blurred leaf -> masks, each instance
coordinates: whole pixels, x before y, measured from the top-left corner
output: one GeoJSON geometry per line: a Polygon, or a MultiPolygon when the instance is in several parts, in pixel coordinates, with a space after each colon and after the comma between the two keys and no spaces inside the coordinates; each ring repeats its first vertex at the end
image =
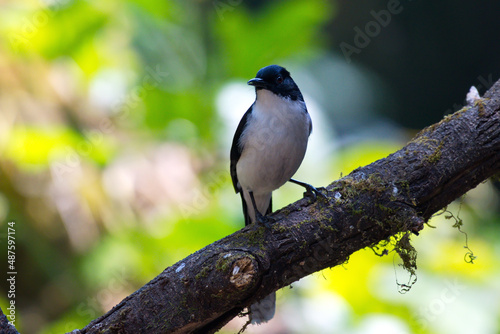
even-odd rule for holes
{"type": "Polygon", "coordinates": [[[258,13],[250,13],[243,3],[235,7],[223,8],[214,14],[215,30],[219,38],[220,51],[218,64],[224,64],[229,76],[248,77],[254,75],[257,69],[293,55],[310,55],[322,45],[323,41],[319,33],[319,26],[336,14],[332,3],[319,0],[309,1],[293,1],[268,2],[265,8],[260,9],[258,13]]]}
{"type": "Polygon", "coordinates": [[[76,308],[66,313],[59,319],[58,319],[43,329],[39,334],[56,334],[67,333],[72,331],[76,329],[80,329],[84,327],[93,319],[99,315],[93,312],[80,307],[76,307],[76,308]],[[90,315],[94,315],[94,317],[90,317],[90,315]]]}
{"type": "MultiPolygon", "coordinates": [[[[178,119],[185,119],[191,122],[196,128],[196,133],[199,133],[200,137],[205,138],[211,134],[214,111],[213,106],[209,103],[212,99],[205,95],[195,91],[175,94],[166,94],[154,89],[144,99],[146,107],[145,124],[148,128],[162,132],[168,130],[167,125],[172,121],[178,119]]],[[[167,137],[170,135],[167,132],[167,137]]]]}
{"type": "Polygon", "coordinates": [[[367,165],[377,160],[384,158],[398,150],[403,146],[402,143],[373,140],[369,142],[363,142],[358,144],[350,145],[339,153],[338,161],[340,162],[340,168],[344,176],[347,175],[355,169],[359,167],[367,165]]]}
{"type": "Polygon", "coordinates": [[[144,64],[144,75],[150,75],[154,81],[152,85],[171,92],[183,92],[188,89],[193,90],[193,86],[198,87],[206,72],[206,52],[202,44],[200,37],[192,27],[185,24],[179,25],[172,22],[152,17],[139,8],[131,12],[134,18],[133,45],[144,64]]]}
{"type": "Polygon", "coordinates": [[[108,13],[104,13],[95,8],[88,1],[75,1],[66,7],[58,8],[54,10],[41,7],[40,11],[33,13],[33,19],[32,23],[35,30],[29,46],[47,58],[52,59],[62,56],[73,55],[95,37],[104,27],[108,20],[108,13]],[[44,17],[43,23],[37,23],[36,17],[44,17]]]}
{"type": "Polygon", "coordinates": [[[111,151],[111,147],[104,139],[100,142],[93,142],[81,137],[73,131],[67,128],[54,126],[49,128],[33,127],[17,127],[12,129],[9,140],[6,144],[4,152],[4,157],[13,161],[18,165],[28,170],[35,170],[47,167],[52,160],[61,160],[65,161],[69,159],[80,158],[89,158],[96,162],[103,163],[109,158],[111,151]]]}

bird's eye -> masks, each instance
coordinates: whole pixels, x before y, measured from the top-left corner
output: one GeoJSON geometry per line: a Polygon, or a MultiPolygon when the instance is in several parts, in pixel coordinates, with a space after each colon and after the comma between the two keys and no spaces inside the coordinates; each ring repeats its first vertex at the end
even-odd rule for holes
{"type": "Polygon", "coordinates": [[[277,84],[281,84],[283,81],[283,77],[282,76],[278,76],[276,79],[277,84]]]}

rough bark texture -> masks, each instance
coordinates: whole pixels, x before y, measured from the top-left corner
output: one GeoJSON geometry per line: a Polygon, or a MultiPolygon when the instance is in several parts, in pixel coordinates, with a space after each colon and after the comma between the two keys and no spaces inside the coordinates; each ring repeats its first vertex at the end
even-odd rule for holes
{"type": "Polygon", "coordinates": [[[483,181],[500,171],[500,82],[497,82],[481,99],[422,131],[402,149],[387,157],[359,169],[329,185],[324,192],[328,197],[314,202],[304,198],[271,215],[276,220],[270,229],[257,225],[250,225],[198,251],[170,267],[140,289],[126,298],[106,314],[90,323],[79,333],[213,333],[249,305],[272,292],[316,271],[344,263],[352,253],[365,247],[372,246],[401,232],[417,232],[432,215],[483,181]]]}
{"type": "Polygon", "coordinates": [[[9,321],[0,308],[0,333],[3,334],[19,334],[19,333],[16,329],[9,321]]]}

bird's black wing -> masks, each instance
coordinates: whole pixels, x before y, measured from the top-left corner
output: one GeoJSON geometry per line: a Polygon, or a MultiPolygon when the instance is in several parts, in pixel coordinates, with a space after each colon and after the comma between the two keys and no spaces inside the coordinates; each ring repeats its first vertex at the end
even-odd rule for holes
{"type": "Polygon", "coordinates": [[[230,153],[230,172],[234,188],[236,193],[239,193],[241,190],[238,184],[238,179],[236,169],[236,165],[240,157],[243,150],[243,147],[240,142],[241,137],[251,113],[253,104],[247,111],[242,118],[237,128],[234,136],[230,153]]]}
{"type": "Polygon", "coordinates": [[[244,197],[243,192],[238,183],[237,171],[236,170],[236,165],[243,151],[243,147],[240,142],[241,137],[251,113],[253,104],[247,111],[241,119],[234,136],[230,153],[230,172],[234,188],[236,193],[240,192],[242,203],[243,213],[245,220],[245,226],[251,223],[251,219],[248,213],[247,205],[244,197]]]}

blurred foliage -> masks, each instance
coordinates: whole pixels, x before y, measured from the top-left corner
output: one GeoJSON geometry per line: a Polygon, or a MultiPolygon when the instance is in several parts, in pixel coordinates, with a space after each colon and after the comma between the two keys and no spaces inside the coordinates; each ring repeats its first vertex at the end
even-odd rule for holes
{"type": "MultiPolygon", "coordinates": [[[[348,66],[331,44],[340,42],[328,30],[348,18],[344,1],[135,1],[0,1],[0,222],[2,245],[6,244],[7,221],[16,222],[16,327],[23,333],[60,333],[83,327],[168,267],[200,248],[243,227],[239,197],[234,194],[228,170],[228,147],[236,125],[227,120],[240,118],[250,103],[226,115],[219,109],[217,99],[235,109],[222,93],[231,81],[241,83],[241,93],[253,100],[253,91],[244,85],[261,67],[276,62],[293,69],[292,73],[303,90],[315,124],[312,146],[300,172],[303,179],[313,179],[321,185],[397,150],[412,136],[406,129],[386,119],[381,109],[394,95],[373,72],[359,65],[348,66]]],[[[426,228],[414,242],[419,254],[418,281],[407,295],[398,295],[396,281],[404,283],[405,275],[398,265],[398,256],[376,257],[370,249],[354,254],[347,264],[313,275],[280,292],[276,319],[264,326],[250,328],[247,332],[316,332],[373,333],[377,332],[422,333],[493,333],[499,329],[499,195],[492,183],[487,182],[449,209],[463,218],[470,246],[478,257],[473,266],[463,262],[465,239],[442,214],[431,222],[437,229],[426,228]],[[473,328],[464,325],[465,319],[472,319],[473,328]]],[[[276,208],[298,198],[302,190],[277,191],[276,208]]],[[[5,312],[8,301],[6,280],[1,281],[0,305],[5,312]]],[[[237,318],[224,329],[229,333],[237,331],[245,320],[237,318]]],[[[423,118],[414,117],[417,128],[423,118]]],[[[401,27],[401,22],[386,29],[401,27]]]]}

